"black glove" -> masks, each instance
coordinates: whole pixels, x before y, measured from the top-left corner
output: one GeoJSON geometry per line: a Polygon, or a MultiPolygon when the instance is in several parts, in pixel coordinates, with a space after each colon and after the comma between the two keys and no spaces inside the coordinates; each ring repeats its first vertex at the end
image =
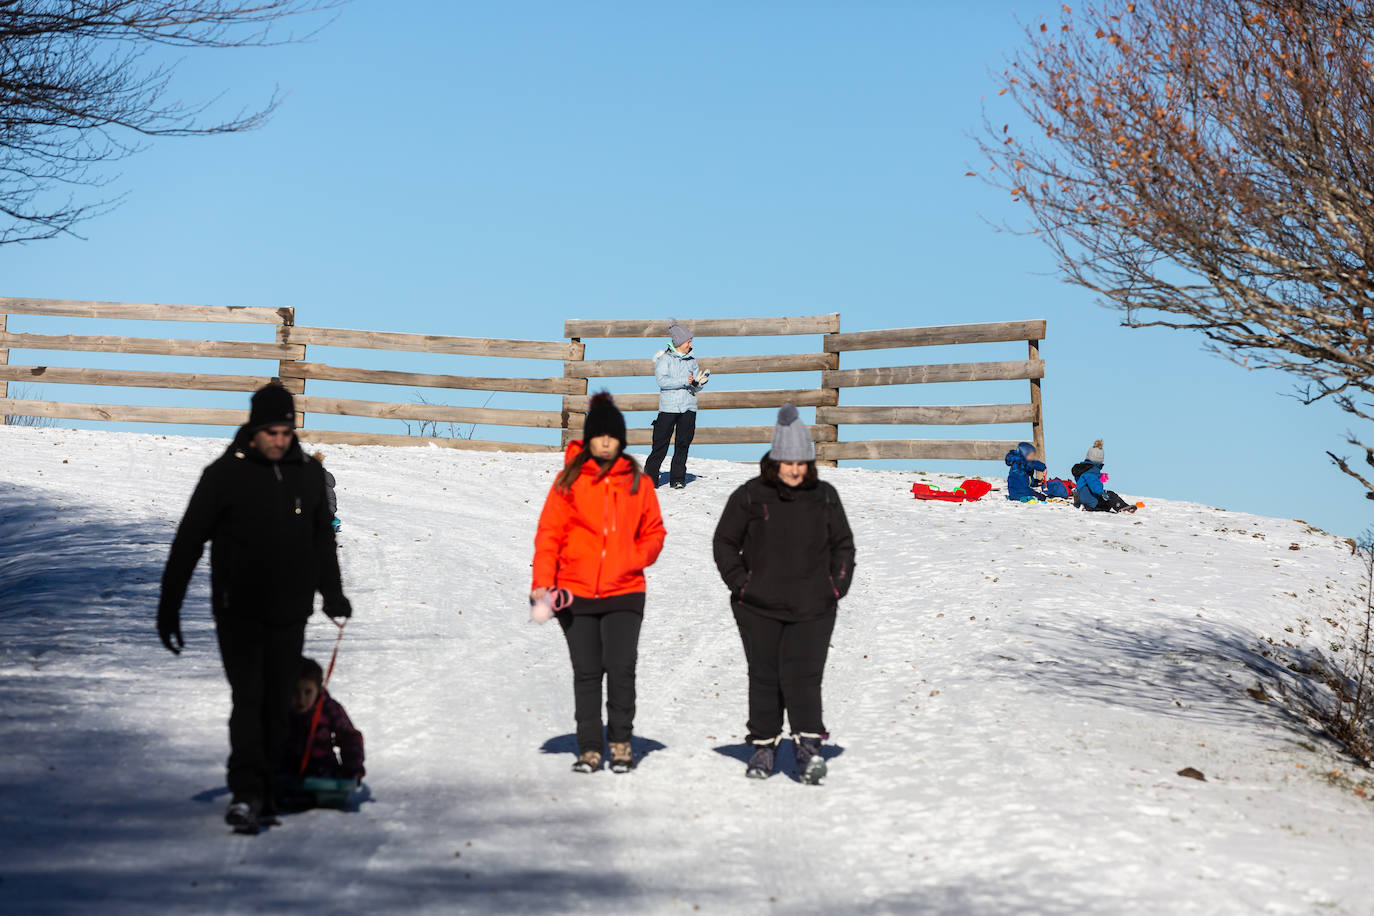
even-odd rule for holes
{"type": "Polygon", "coordinates": [[[351,604],[345,596],[340,595],[336,598],[328,599],[324,602],[323,610],[324,614],[332,619],[346,619],[351,617],[352,613],[351,604]]]}
{"type": "Polygon", "coordinates": [[[165,607],[159,607],[157,618],[157,630],[162,643],[166,648],[174,654],[179,654],[185,646],[180,627],[180,617],[179,610],[165,607]]]}

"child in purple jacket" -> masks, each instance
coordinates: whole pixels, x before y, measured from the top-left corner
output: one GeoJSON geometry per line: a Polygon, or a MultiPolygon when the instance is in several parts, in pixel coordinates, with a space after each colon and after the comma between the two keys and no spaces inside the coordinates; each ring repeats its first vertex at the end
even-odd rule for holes
{"type": "Polygon", "coordinates": [[[297,690],[292,704],[291,719],[283,765],[289,776],[343,778],[361,780],[365,773],[363,736],[353,725],[344,709],[323,687],[323,673],[319,664],[312,659],[302,658],[297,690]],[[300,769],[316,706],[323,695],[319,720],[310,744],[305,771],[302,775],[300,769]]]}

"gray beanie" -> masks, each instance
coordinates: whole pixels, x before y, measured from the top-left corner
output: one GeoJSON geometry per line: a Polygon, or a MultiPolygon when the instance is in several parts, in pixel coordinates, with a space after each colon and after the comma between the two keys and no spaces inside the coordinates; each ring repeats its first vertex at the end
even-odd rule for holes
{"type": "Polygon", "coordinates": [[[1086,461],[1094,463],[1104,463],[1105,459],[1103,445],[1103,440],[1098,439],[1087,452],[1085,457],[1086,461]]]}
{"type": "Polygon", "coordinates": [[[692,339],[694,335],[690,329],[678,323],[676,319],[669,318],[668,330],[674,347],[678,347],[692,339]]]}
{"type": "Polygon", "coordinates": [[[808,427],[800,418],[796,407],[790,403],[786,403],[779,411],[770,449],[769,456],[773,461],[808,462],[815,460],[815,451],[808,427]]]}

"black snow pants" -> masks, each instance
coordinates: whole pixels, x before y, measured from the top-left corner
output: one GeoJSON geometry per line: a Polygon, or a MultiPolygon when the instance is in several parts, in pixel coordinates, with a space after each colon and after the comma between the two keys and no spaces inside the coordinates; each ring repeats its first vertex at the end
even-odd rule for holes
{"type": "Polygon", "coordinates": [[[603,752],[602,717],[602,685],[604,676],[607,719],[605,740],[612,742],[628,742],[632,736],[636,705],[636,670],[638,641],[643,618],[643,597],[641,593],[639,610],[614,610],[603,613],[559,612],[558,619],[567,641],[573,671],[576,729],[579,753],[587,751],[603,752]]]}
{"type": "Polygon", "coordinates": [[[1105,489],[1096,506],[1091,508],[1083,506],[1086,511],[1106,512],[1127,510],[1135,508],[1114,491],[1105,489]]]}
{"type": "Polygon", "coordinates": [[[774,739],[782,733],[785,708],[793,734],[824,735],[828,732],[822,720],[822,682],[829,645],[836,619],[835,613],[793,622],[767,617],[736,603],[733,609],[743,643],[748,669],[749,691],[749,741],[759,743],[774,739]]]}
{"type": "Polygon", "coordinates": [[[274,625],[249,619],[221,617],[216,619],[217,636],[224,669],[231,688],[232,707],[229,721],[230,753],[227,764],[227,783],[235,800],[258,799],[266,802],[270,797],[273,773],[279,768],[289,725],[290,703],[300,675],[305,623],[274,625]]]}
{"type": "Polygon", "coordinates": [[[649,481],[657,488],[660,467],[675,436],[675,445],[670,470],[670,483],[685,483],[688,452],[694,437],[696,424],[696,410],[679,413],[659,413],[653,425],[653,441],[651,453],[645,463],[645,473],[649,481]]]}

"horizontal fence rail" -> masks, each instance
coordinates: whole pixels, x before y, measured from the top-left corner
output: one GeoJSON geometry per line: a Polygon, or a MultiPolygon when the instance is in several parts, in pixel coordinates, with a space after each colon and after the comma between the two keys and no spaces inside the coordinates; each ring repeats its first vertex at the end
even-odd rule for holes
{"type": "Polygon", "coordinates": [[[1039,360],[1025,360],[978,363],[940,364],[827,371],[822,374],[822,384],[839,388],[848,387],[1003,380],[1025,380],[1042,378],[1044,374],[1044,362],[1039,360]]]}
{"type": "MultiPolygon", "coordinates": [[[[828,334],[840,331],[840,314],[835,313],[827,315],[773,318],[713,319],[683,319],[680,323],[692,329],[693,333],[702,337],[739,337],[828,334]]],[[[564,323],[564,336],[573,339],[600,338],[668,337],[666,320],[634,319],[630,320],[571,320],[564,323]]]]}
{"type": "Polygon", "coordinates": [[[304,346],[263,342],[179,340],[174,339],[101,336],[54,335],[0,333],[0,347],[8,349],[26,349],[50,351],[73,351],[189,357],[204,357],[241,359],[298,360],[304,357],[304,346]]]}
{"type": "Polygon", "coordinates": [[[573,343],[473,338],[289,326],[282,329],[281,339],[288,343],[345,348],[391,350],[456,355],[505,357],[531,359],[572,360],[581,358],[583,346],[573,343]]]}
{"type": "Polygon", "coordinates": [[[1034,415],[1032,404],[1018,405],[975,405],[902,407],[898,406],[834,406],[820,407],[817,411],[818,422],[836,425],[854,424],[873,425],[971,425],[1032,422],[1034,415]]]}
{"type": "MultiPolygon", "coordinates": [[[[17,382],[194,390],[252,392],[272,381],[273,376],[254,376],[221,374],[97,369],[75,369],[59,367],[12,365],[0,365],[0,381],[17,382]]],[[[303,393],[304,387],[299,379],[282,379],[283,384],[295,394],[303,393]]]]}
{"type": "MultiPolygon", "coordinates": [[[[699,364],[713,373],[736,375],[758,373],[818,371],[837,368],[838,360],[834,354],[821,353],[768,356],[743,356],[699,357],[699,364]]],[[[585,378],[652,376],[654,371],[652,359],[620,359],[616,360],[592,360],[568,364],[564,374],[585,378]]]]}
{"type": "Polygon", "coordinates": [[[970,460],[1001,460],[1006,453],[1017,446],[1017,441],[955,440],[872,440],[872,441],[820,443],[816,446],[818,456],[834,460],[875,459],[970,460]]]}
{"type": "Polygon", "coordinates": [[[0,297],[0,313],[45,316],[166,321],[244,323],[279,325],[293,323],[294,315],[292,308],[148,304],[0,297]]]}
{"type": "Polygon", "coordinates": [[[1025,321],[898,329],[828,334],[823,341],[826,352],[836,352],[930,346],[939,346],[997,342],[1012,342],[1043,339],[1046,328],[1045,320],[1025,321]]]}
{"type": "MultiPolygon", "coordinates": [[[[644,391],[617,395],[617,404],[625,411],[656,412],[658,403],[651,359],[588,359],[586,339],[667,338],[666,319],[567,320],[561,341],[502,339],[298,326],[293,308],[174,305],[0,297],[0,415],[102,422],[237,426],[246,420],[247,409],[83,403],[10,395],[14,383],[248,393],[275,379],[297,395],[301,439],[306,443],[443,447],[468,450],[552,453],[581,434],[592,379],[643,378],[644,391]],[[13,332],[8,315],[46,317],[275,325],[275,342],[13,332]],[[348,350],[395,351],[451,357],[496,357],[557,363],[545,377],[473,375],[343,366],[306,358],[310,347],[348,350]],[[256,369],[242,373],[46,366],[29,359],[10,365],[11,349],[273,361],[275,374],[256,369]],[[369,398],[321,396],[320,383],[517,394],[549,398],[544,409],[454,405],[369,398]],[[561,443],[496,441],[475,436],[478,426],[561,431],[561,443]],[[314,428],[325,416],[405,423],[407,434],[314,428]],[[447,424],[450,435],[436,436],[438,424],[447,424]]],[[[683,320],[697,337],[820,337],[820,351],[748,356],[697,356],[715,378],[760,376],[760,387],[701,391],[696,404],[702,412],[724,410],[767,411],[752,425],[698,427],[693,443],[704,445],[771,443],[773,412],[785,402],[816,411],[810,428],[822,464],[845,460],[999,460],[1016,442],[990,439],[888,439],[849,441],[840,436],[846,427],[935,427],[1030,424],[1032,440],[1045,458],[1041,382],[1047,370],[1039,350],[1047,322],[1038,320],[842,332],[839,313],[809,316],[683,320]],[[1030,383],[1030,402],[1000,404],[906,405],[848,403],[849,393],[885,386],[1021,380],[1030,383]],[[1026,341],[1026,359],[842,369],[842,353],[925,347],[1015,343],[1026,341]],[[816,387],[769,388],[764,379],[777,372],[816,373],[816,387]]],[[[628,431],[629,445],[651,445],[652,430],[633,425],[628,431]]]]}
{"type": "Polygon", "coordinates": [[[290,367],[302,379],[445,389],[571,395],[584,390],[577,380],[559,377],[545,379],[499,378],[426,374],[398,371],[361,369],[337,367],[317,363],[301,362],[290,367]]]}

